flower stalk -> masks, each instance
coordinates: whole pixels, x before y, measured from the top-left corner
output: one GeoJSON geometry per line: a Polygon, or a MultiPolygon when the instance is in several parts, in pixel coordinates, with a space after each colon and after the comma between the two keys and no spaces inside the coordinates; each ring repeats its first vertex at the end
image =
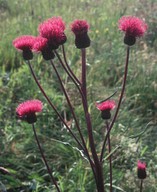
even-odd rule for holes
{"type": "Polygon", "coordinates": [[[140,192],[144,191],[143,190],[143,179],[141,179],[140,184],[140,192]]]}
{"type": "Polygon", "coordinates": [[[87,94],[86,79],[86,66],[87,68],[86,63],[86,50],[84,47],[82,50],[81,48],[82,62],[82,81],[81,88],[84,95],[86,102],[87,100],[87,94]]]}
{"type": "Polygon", "coordinates": [[[78,121],[76,117],[76,115],[74,111],[73,107],[66,91],[63,84],[60,76],[54,64],[53,60],[50,60],[50,62],[56,74],[60,84],[63,92],[65,96],[69,107],[75,121],[76,125],[77,128],[80,135],[81,140],[83,144],[84,148],[86,148],[86,146],[85,141],[81,132],[80,126],[78,121]]]}
{"type": "MultiPolygon", "coordinates": [[[[64,65],[63,61],[62,60],[57,52],[56,50],[55,53],[59,60],[63,68],[69,76],[74,83],[78,89],[82,99],[82,103],[83,105],[84,111],[87,127],[87,128],[89,139],[90,144],[91,142],[93,143],[91,149],[96,149],[95,148],[95,146],[91,127],[91,122],[90,115],[89,115],[87,102],[81,88],[80,87],[69,72],[64,65]]],[[[97,184],[97,178],[95,166],[95,162],[92,162],[90,157],[89,154],[88,150],[87,149],[87,154],[89,157],[90,162],[92,170],[93,170],[94,177],[96,181],[97,184]]],[[[97,156],[96,151],[94,150],[94,154],[96,154],[95,156],[97,156]]]]}
{"type": "Polygon", "coordinates": [[[64,59],[65,64],[67,68],[69,71],[68,75],[70,72],[71,76],[70,74],[71,78],[75,79],[72,81],[75,83],[74,80],[76,81],[78,85],[81,85],[81,83],[74,73],[73,72],[68,64],[66,57],[66,55],[64,45],[62,45],[62,51],[64,59]]]}
{"type": "MultiPolygon", "coordinates": [[[[109,157],[109,171],[110,177],[109,175],[110,179],[110,192],[112,192],[112,153],[109,157]]],[[[110,133],[108,136],[107,142],[108,140],[108,152],[110,155],[111,151],[111,146],[110,133]]],[[[106,119],[106,126],[108,132],[109,126],[108,122],[106,119]]]]}
{"type": "Polygon", "coordinates": [[[51,170],[47,162],[46,158],[44,154],[40,143],[35,129],[34,123],[33,122],[32,127],[34,133],[35,139],[37,143],[40,153],[46,167],[47,171],[48,172],[51,179],[52,184],[54,184],[56,188],[57,192],[61,192],[55,179],[52,174],[51,170]]]}
{"type": "Polygon", "coordinates": [[[96,174],[97,180],[97,188],[98,192],[104,192],[104,181],[103,176],[102,165],[100,161],[99,160],[96,150],[94,140],[92,128],[92,125],[90,115],[88,109],[87,97],[86,82],[86,52],[85,48],[83,48],[81,49],[82,61],[82,80],[81,89],[84,97],[82,97],[83,101],[83,105],[85,113],[85,115],[87,126],[88,136],[91,150],[93,158],[95,165],[96,174]]]}
{"type": "MultiPolygon", "coordinates": [[[[118,115],[118,111],[119,112],[123,97],[125,89],[127,76],[128,70],[129,58],[130,48],[128,45],[127,47],[126,59],[125,66],[124,75],[122,87],[118,103],[114,116],[111,123],[110,122],[109,128],[106,135],[103,145],[103,147],[106,143],[107,139],[114,124],[118,115]]],[[[103,158],[103,153],[101,153],[100,161],[102,162],[103,158]]]]}
{"type": "Polygon", "coordinates": [[[37,85],[44,96],[48,102],[49,104],[58,116],[63,124],[64,124],[67,129],[75,140],[82,150],[84,151],[84,148],[80,142],[73,133],[72,131],[66,123],[63,118],[59,113],[56,108],[51,101],[45,92],[43,88],[39,82],[37,78],[31,65],[30,61],[28,61],[28,64],[32,75],[37,85]]]}

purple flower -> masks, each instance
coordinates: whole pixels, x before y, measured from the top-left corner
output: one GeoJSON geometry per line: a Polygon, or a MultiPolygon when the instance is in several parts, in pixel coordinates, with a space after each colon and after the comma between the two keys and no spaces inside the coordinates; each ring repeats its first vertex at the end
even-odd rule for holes
{"type": "Polygon", "coordinates": [[[13,40],[13,46],[18,50],[22,51],[23,53],[23,57],[25,60],[29,60],[33,58],[32,50],[34,43],[35,37],[30,35],[22,35],[24,36],[20,36],[13,40]]]}
{"type": "Polygon", "coordinates": [[[139,160],[138,159],[137,168],[137,174],[139,179],[145,179],[147,175],[146,174],[146,163],[142,162],[139,160]]]}
{"type": "Polygon", "coordinates": [[[83,20],[75,20],[71,25],[71,30],[75,35],[75,43],[76,47],[80,49],[89,47],[90,45],[90,39],[87,33],[88,33],[89,27],[89,23],[88,25],[87,21],[83,20]]]}
{"type": "Polygon", "coordinates": [[[142,20],[137,17],[133,16],[123,16],[119,21],[119,29],[123,32],[125,33],[124,42],[126,44],[130,46],[135,44],[137,36],[138,37],[139,37],[143,36],[147,29],[148,28],[146,23],[142,20]]]}
{"type": "Polygon", "coordinates": [[[66,36],[64,32],[65,28],[65,25],[61,17],[54,17],[47,19],[47,20],[40,24],[38,28],[40,36],[46,38],[48,40],[48,44],[50,49],[57,49],[59,46],[60,45],[64,44],[66,41],[66,36]]]}
{"type": "Polygon", "coordinates": [[[16,109],[16,113],[18,117],[19,118],[23,120],[25,120],[29,123],[31,123],[29,124],[33,123],[37,121],[36,115],[36,112],[41,112],[42,110],[42,106],[43,108],[42,102],[39,100],[28,100],[18,105],[18,107],[16,109]]]}
{"type": "Polygon", "coordinates": [[[97,109],[101,111],[101,117],[104,119],[110,119],[111,115],[110,111],[114,109],[116,105],[115,102],[116,101],[110,100],[106,101],[100,103],[96,103],[96,105],[97,109]]]}

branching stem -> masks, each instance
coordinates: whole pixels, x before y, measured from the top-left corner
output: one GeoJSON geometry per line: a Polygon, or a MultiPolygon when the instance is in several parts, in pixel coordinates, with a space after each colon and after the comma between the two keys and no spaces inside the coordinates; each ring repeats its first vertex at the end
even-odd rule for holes
{"type": "Polygon", "coordinates": [[[76,137],[72,131],[66,123],[63,118],[59,113],[56,108],[51,101],[45,92],[38,80],[31,65],[30,61],[28,61],[28,64],[32,75],[34,79],[40,90],[48,102],[49,104],[55,112],[62,122],[66,127],[67,129],[75,140],[82,150],[84,151],[84,148],[80,142],[76,137]]]}

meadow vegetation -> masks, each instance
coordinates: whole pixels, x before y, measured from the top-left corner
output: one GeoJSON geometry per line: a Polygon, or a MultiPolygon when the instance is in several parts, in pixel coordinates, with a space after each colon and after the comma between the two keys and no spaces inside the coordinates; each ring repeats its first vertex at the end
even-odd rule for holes
{"type": "MultiPolygon", "coordinates": [[[[21,53],[17,52],[12,45],[12,42],[16,37],[24,34],[29,35],[38,35],[37,26],[44,20],[53,16],[61,16],[66,23],[67,28],[66,32],[68,39],[65,45],[68,61],[75,72],[79,77],[80,73],[80,61],[79,53],[74,44],[74,39],[69,29],[70,23],[76,19],[86,19],[90,25],[89,35],[92,41],[91,46],[87,50],[88,76],[88,94],[90,105],[90,109],[93,121],[94,128],[94,136],[97,142],[97,149],[99,149],[104,125],[95,106],[95,101],[105,99],[121,87],[125,58],[125,46],[123,42],[123,37],[118,29],[117,24],[120,17],[124,15],[134,15],[144,19],[148,26],[148,31],[144,38],[137,40],[137,43],[131,49],[129,68],[126,90],[125,94],[118,118],[111,133],[112,147],[115,150],[113,154],[113,176],[114,192],[134,192],[139,191],[139,184],[136,171],[137,167],[137,160],[141,159],[147,163],[147,170],[148,176],[144,183],[144,192],[153,192],[157,191],[156,183],[157,177],[157,145],[156,141],[157,135],[157,25],[157,2],[154,0],[149,1],[143,0],[60,0],[56,1],[46,0],[0,0],[0,95],[0,166],[7,168],[10,172],[9,176],[0,174],[0,192],[3,183],[9,192],[20,191],[46,192],[55,191],[49,181],[49,177],[42,162],[30,127],[16,118],[15,109],[19,103],[32,98],[37,98],[43,101],[44,105],[44,109],[43,113],[39,115],[39,120],[37,123],[37,129],[40,139],[43,144],[44,150],[55,176],[59,182],[63,192],[94,192],[95,186],[92,173],[87,162],[77,148],[78,147],[47,103],[34,82],[28,67],[22,58],[21,53]]],[[[37,54],[32,63],[40,81],[47,93],[62,115],[66,115],[70,122],[71,117],[59,85],[56,80],[56,76],[49,65],[37,54]]],[[[75,87],[68,81],[67,76],[63,74],[66,86],[77,113],[82,126],[85,127],[82,111],[75,87]]],[[[106,191],[109,190],[108,167],[108,163],[106,160],[105,165],[105,175],[106,191]]],[[[119,91],[113,96],[116,101],[119,91]]],[[[58,70],[62,71],[58,63],[58,70]]],[[[86,129],[83,134],[86,135],[86,129]]]]}

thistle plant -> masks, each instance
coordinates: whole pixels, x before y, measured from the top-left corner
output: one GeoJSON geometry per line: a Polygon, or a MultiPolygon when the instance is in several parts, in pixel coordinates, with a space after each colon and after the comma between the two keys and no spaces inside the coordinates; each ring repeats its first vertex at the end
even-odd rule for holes
{"type": "MultiPolygon", "coordinates": [[[[124,67],[124,75],[121,89],[117,103],[112,99],[110,98],[118,92],[113,93],[110,97],[102,99],[103,101],[96,102],[95,106],[101,113],[101,117],[106,130],[100,151],[96,147],[96,142],[93,133],[94,130],[88,103],[87,76],[86,49],[90,47],[90,43],[91,41],[88,32],[90,27],[86,20],[76,20],[71,23],[71,31],[74,35],[75,40],[74,41],[76,48],[80,50],[81,70],[81,78],[77,77],[67,61],[66,50],[65,44],[67,39],[65,32],[65,24],[61,17],[53,17],[48,19],[39,25],[38,29],[39,35],[35,37],[31,35],[24,35],[16,38],[13,42],[14,47],[22,52],[23,58],[26,62],[35,81],[38,87],[48,103],[54,111],[60,120],[68,131],[67,134],[71,135],[79,149],[83,152],[87,159],[91,168],[95,182],[95,191],[102,192],[106,191],[105,186],[105,181],[106,175],[104,175],[104,156],[106,147],[107,145],[108,153],[110,185],[110,192],[113,192],[112,158],[112,143],[110,137],[112,128],[114,127],[122,101],[125,89],[128,71],[130,52],[131,47],[136,43],[137,38],[143,36],[147,29],[146,23],[142,20],[136,17],[130,16],[124,16],[119,21],[118,26],[120,31],[124,32],[124,43],[126,46],[126,59],[124,67]],[[44,60],[45,60],[49,63],[56,74],[59,83],[68,105],[74,122],[74,126],[77,130],[79,134],[77,136],[62,116],[60,112],[48,96],[44,88],[38,80],[37,74],[35,74],[32,64],[33,55],[37,53],[41,54],[44,60]],[[65,86],[62,81],[62,77],[57,68],[55,62],[57,58],[62,68],[76,87],[82,102],[87,132],[87,136],[83,134],[83,128],[80,124],[79,118],[76,114],[75,110],[65,86]],[[89,142],[89,149],[87,146],[87,139],[89,142]],[[115,110],[112,116],[111,110],[115,110]]],[[[17,115],[20,119],[32,124],[33,131],[41,156],[49,174],[52,182],[58,192],[61,192],[60,183],[56,181],[49,166],[44,153],[43,154],[42,146],[36,132],[35,125],[37,119],[36,112],[42,112],[43,101],[35,100],[28,100],[18,106],[16,110],[17,115]]],[[[141,169],[143,174],[143,166],[138,162],[138,172],[142,181],[145,178],[141,178],[141,169]]],[[[141,183],[140,191],[142,191],[142,185],[141,183]]]]}

